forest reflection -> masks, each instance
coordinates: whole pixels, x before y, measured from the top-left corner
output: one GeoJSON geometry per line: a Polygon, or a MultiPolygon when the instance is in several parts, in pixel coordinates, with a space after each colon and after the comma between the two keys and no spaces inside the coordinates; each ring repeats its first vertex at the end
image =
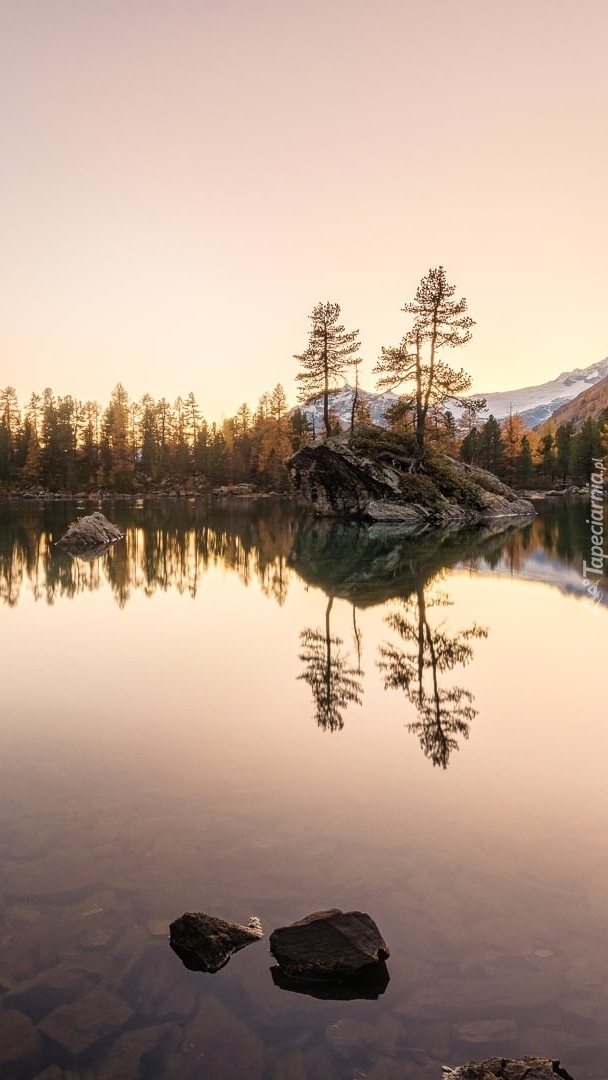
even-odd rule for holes
{"type": "Polygon", "coordinates": [[[194,597],[209,566],[221,565],[236,574],[245,586],[257,582],[265,595],[283,605],[295,572],[309,584],[321,587],[329,596],[341,596],[362,607],[409,594],[416,586],[416,575],[459,563],[478,568],[506,567],[515,572],[533,555],[579,570],[588,542],[584,503],[545,504],[543,513],[526,526],[505,530],[504,525],[452,532],[443,529],[421,535],[403,534],[398,527],[366,527],[351,522],[317,521],[291,499],[215,502],[200,500],[154,500],[138,506],[122,501],[100,507],[125,533],[125,539],[97,559],[73,558],[53,546],[73,519],[98,507],[64,502],[42,503],[0,502],[0,601],[15,607],[24,592],[51,605],[57,597],[73,597],[108,585],[121,608],[137,590],[149,595],[171,589],[194,597]]]}
{"type": "Polygon", "coordinates": [[[131,507],[123,502],[110,508],[104,503],[103,512],[119,525],[126,536],[98,558],[72,557],[54,546],[71,521],[94,508],[88,507],[77,512],[67,504],[20,505],[4,504],[0,509],[0,599],[14,607],[25,589],[36,599],[51,604],[59,597],[72,597],[109,585],[118,605],[123,608],[135,591],[148,595],[171,589],[195,597],[208,567],[220,565],[236,573],[245,586],[257,581],[263,593],[282,605],[286,599],[291,571],[287,564],[297,524],[303,511],[286,500],[268,501],[224,507],[200,501],[190,503],[158,502],[131,507]]]}
{"type": "Polygon", "coordinates": [[[104,513],[119,525],[126,537],[96,559],[73,558],[54,546],[71,521],[96,507],[61,503],[0,503],[0,598],[13,608],[26,593],[46,604],[107,588],[121,609],[136,592],[148,596],[170,590],[195,598],[206,574],[213,566],[229,570],[247,587],[255,583],[263,594],[282,606],[295,579],[319,593],[319,624],[303,627],[293,646],[300,665],[295,676],[310,688],[313,721],[326,732],[341,732],[349,707],[363,704],[365,671],[370,666],[379,670],[385,690],[403,694],[405,728],[418,739],[423,753],[437,767],[445,769],[459,744],[466,740],[477,711],[472,693],[459,674],[473,659],[475,641],[488,636],[488,629],[474,623],[459,627],[457,616],[448,622],[447,572],[452,568],[517,570],[534,556],[535,574],[551,563],[551,585],[560,581],[560,567],[566,566],[570,575],[564,587],[571,588],[572,566],[580,567],[586,542],[585,503],[548,505],[534,521],[509,525],[499,522],[472,530],[430,530],[414,533],[398,526],[367,526],[345,521],[315,519],[292,500],[159,501],[133,505],[123,502],[103,506],[104,513]],[[371,606],[384,606],[385,640],[364,644],[356,614],[371,606]],[[353,630],[340,637],[332,624],[338,601],[350,605],[353,630]]]}

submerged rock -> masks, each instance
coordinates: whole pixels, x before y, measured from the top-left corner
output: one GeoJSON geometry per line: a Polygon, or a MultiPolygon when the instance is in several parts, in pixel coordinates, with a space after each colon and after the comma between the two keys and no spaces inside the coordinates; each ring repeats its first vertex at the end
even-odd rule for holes
{"type": "Polygon", "coordinates": [[[170,945],[188,969],[214,973],[226,965],[232,954],[264,936],[259,920],[254,915],[247,926],[231,923],[202,912],[200,913],[186,913],[170,924],[170,945]]]}
{"type": "Polygon", "coordinates": [[[117,1035],[132,1017],[133,1011],[125,1001],[103,987],[99,987],[74,1002],[59,1007],[46,1016],[39,1026],[39,1030],[74,1057],[78,1056],[104,1040],[117,1035]]]}
{"type": "Polygon", "coordinates": [[[479,1062],[472,1062],[454,1069],[443,1067],[443,1080],[573,1080],[569,1073],[561,1066],[558,1060],[525,1056],[517,1059],[508,1059],[496,1057],[479,1062]]]}
{"type": "Polygon", "coordinates": [[[375,923],[368,914],[355,911],[344,913],[338,909],[330,909],[326,911],[315,912],[288,926],[277,929],[270,935],[270,948],[284,974],[292,979],[322,980],[328,982],[342,982],[352,979],[371,965],[382,964],[389,955],[389,950],[375,923]]]}
{"type": "Polygon", "coordinates": [[[118,527],[112,523],[99,511],[95,511],[93,514],[85,516],[70,525],[67,531],[57,542],[57,546],[70,553],[82,555],[91,554],[96,555],[101,553],[124,536],[118,527]]]}

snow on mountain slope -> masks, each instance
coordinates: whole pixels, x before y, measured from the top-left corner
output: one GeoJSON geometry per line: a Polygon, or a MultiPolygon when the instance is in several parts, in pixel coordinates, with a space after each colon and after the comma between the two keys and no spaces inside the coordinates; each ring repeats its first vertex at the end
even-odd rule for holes
{"type": "MultiPolygon", "coordinates": [[[[506,391],[481,393],[470,396],[477,398],[484,397],[486,401],[486,410],[479,415],[483,422],[491,413],[498,421],[506,418],[510,411],[519,414],[528,426],[532,427],[547,419],[559,406],[571,401],[583,391],[608,375],[608,356],[603,360],[582,369],[578,368],[562,373],[556,378],[540,385],[506,391]]],[[[344,429],[350,427],[354,389],[346,383],[341,389],[331,393],[330,408],[344,429]]],[[[359,400],[366,403],[370,410],[372,423],[383,426],[386,409],[397,399],[397,395],[392,393],[381,394],[369,392],[359,389],[359,400]]],[[[324,433],[323,400],[322,395],[304,404],[301,408],[317,435],[324,433]]],[[[458,418],[462,410],[458,404],[447,401],[446,406],[458,418]]]]}
{"type": "MultiPolygon", "coordinates": [[[[331,392],[329,400],[330,413],[338,418],[343,429],[349,429],[351,422],[354,388],[346,383],[341,389],[331,392]]],[[[381,426],[385,426],[384,415],[388,407],[397,400],[397,395],[391,393],[379,394],[358,389],[358,400],[369,408],[372,423],[381,426]]],[[[323,396],[311,400],[300,407],[317,436],[325,432],[323,413],[323,396]]]]}
{"type": "Polygon", "coordinates": [[[474,396],[486,398],[487,408],[482,415],[483,420],[492,413],[496,419],[501,420],[508,416],[510,411],[518,413],[530,428],[546,419],[560,406],[570,401],[584,390],[608,375],[608,357],[603,360],[584,369],[577,368],[570,372],[562,373],[555,379],[540,385],[510,391],[481,393],[474,396]]]}

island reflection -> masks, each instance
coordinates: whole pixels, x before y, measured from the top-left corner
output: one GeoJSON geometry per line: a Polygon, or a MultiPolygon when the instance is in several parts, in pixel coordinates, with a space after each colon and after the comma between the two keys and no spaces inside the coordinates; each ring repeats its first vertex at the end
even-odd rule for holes
{"type": "Polygon", "coordinates": [[[255,583],[262,593],[282,607],[295,579],[320,592],[319,624],[304,626],[299,633],[299,671],[295,676],[310,687],[313,720],[324,732],[341,732],[349,707],[364,703],[364,645],[357,621],[357,610],[385,605],[386,640],[373,643],[372,663],[380,672],[385,690],[399,691],[404,697],[404,723],[432,764],[444,770],[477,714],[472,693],[454,673],[472,662],[475,641],[488,636],[488,629],[474,623],[462,627],[446,624],[444,616],[451,602],[445,588],[446,572],[453,568],[512,573],[531,566],[552,573],[543,579],[570,592],[576,562],[585,543],[584,505],[555,507],[529,523],[494,522],[471,530],[425,529],[314,519],[292,500],[160,501],[132,505],[121,501],[103,510],[125,533],[125,538],[95,559],[74,558],[54,546],[72,520],[91,509],[67,503],[33,504],[4,503],[0,507],[0,595],[7,605],[15,607],[25,592],[47,603],[108,587],[121,609],[138,592],[149,597],[171,589],[195,599],[206,572],[218,566],[235,574],[245,587],[255,583]],[[346,642],[332,627],[336,599],[348,603],[353,613],[351,642],[346,642]]]}
{"type": "Polygon", "coordinates": [[[475,570],[518,573],[586,597],[580,568],[589,543],[585,523],[586,501],[544,505],[543,514],[526,526],[505,528],[503,524],[456,531],[430,530],[417,534],[405,533],[399,527],[316,520],[288,498],[215,502],[203,500],[154,500],[138,506],[124,501],[99,504],[103,512],[124,530],[126,538],[96,560],[75,559],[53,546],[75,518],[98,508],[98,504],[0,502],[0,601],[14,608],[25,593],[50,605],[59,597],[71,598],[109,586],[117,603],[123,608],[133,594],[172,590],[194,597],[208,568],[220,565],[236,574],[244,586],[256,582],[267,597],[283,605],[295,574],[333,596],[347,599],[360,608],[412,593],[418,576],[463,564],[475,570]]]}
{"type": "Polygon", "coordinates": [[[291,555],[301,574],[328,594],[324,629],[308,627],[301,632],[303,672],[298,676],[311,686],[315,720],[321,728],[334,732],[344,728],[344,711],[351,703],[361,704],[363,691],[361,662],[362,644],[356,621],[355,604],[365,607],[397,600],[399,605],[385,616],[385,623],[397,640],[379,644],[376,663],[382,674],[385,688],[402,690],[417,719],[405,722],[407,730],[417,735],[423,752],[435,765],[445,769],[460,737],[468,738],[470,723],[477,714],[472,691],[444,678],[457,667],[467,665],[473,657],[473,639],[487,637],[488,629],[474,624],[458,631],[446,628],[443,619],[433,620],[430,611],[452,605],[448,595],[437,587],[446,568],[461,561],[464,553],[492,556],[512,539],[513,528],[485,528],[472,531],[433,530],[415,533],[403,528],[372,527],[367,529],[340,522],[314,521],[299,533],[291,555]],[[353,604],[353,638],[358,659],[353,665],[341,639],[331,633],[330,618],[333,601],[337,595],[353,604]]]}

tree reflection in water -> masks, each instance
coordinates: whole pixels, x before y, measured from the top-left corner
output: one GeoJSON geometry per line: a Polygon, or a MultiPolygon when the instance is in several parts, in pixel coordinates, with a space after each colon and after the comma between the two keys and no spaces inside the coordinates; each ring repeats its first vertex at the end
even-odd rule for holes
{"type": "Polygon", "coordinates": [[[458,736],[468,740],[470,723],[477,714],[472,693],[460,685],[443,686],[441,676],[460,665],[466,666],[473,657],[472,639],[487,637],[488,630],[475,624],[466,629],[452,633],[447,630],[444,621],[432,627],[428,614],[429,608],[450,606],[451,602],[445,593],[430,589],[426,593],[421,583],[411,596],[401,602],[399,610],[391,612],[384,620],[407,647],[384,643],[380,646],[378,666],[383,675],[385,689],[402,689],[419,716],[407,725],[407,730],[417,735],[424,753],[435,765],[446,769],[452,752],[458,748],[458,736]]]}
{"type": "Polygon", "coordinates": [[[364,674],[360,666],[360,639],[356,636],[358,659],[357,667],[351,667],[348,655],[342,653],[343,639],[331,635],[330,618],[334,598],[330,596],[326,609],[324,630],[307,628],[300,633],[302,651],[298,656],[305,666],[305,671],[297,677],[308,683],[311,687],[315,709],[314,714],[317,724],[325,730],[335,731],[343,729],[344,723],[341,713],[350,703],[361,704],[363,688],[360,676],[364,674]]]}

